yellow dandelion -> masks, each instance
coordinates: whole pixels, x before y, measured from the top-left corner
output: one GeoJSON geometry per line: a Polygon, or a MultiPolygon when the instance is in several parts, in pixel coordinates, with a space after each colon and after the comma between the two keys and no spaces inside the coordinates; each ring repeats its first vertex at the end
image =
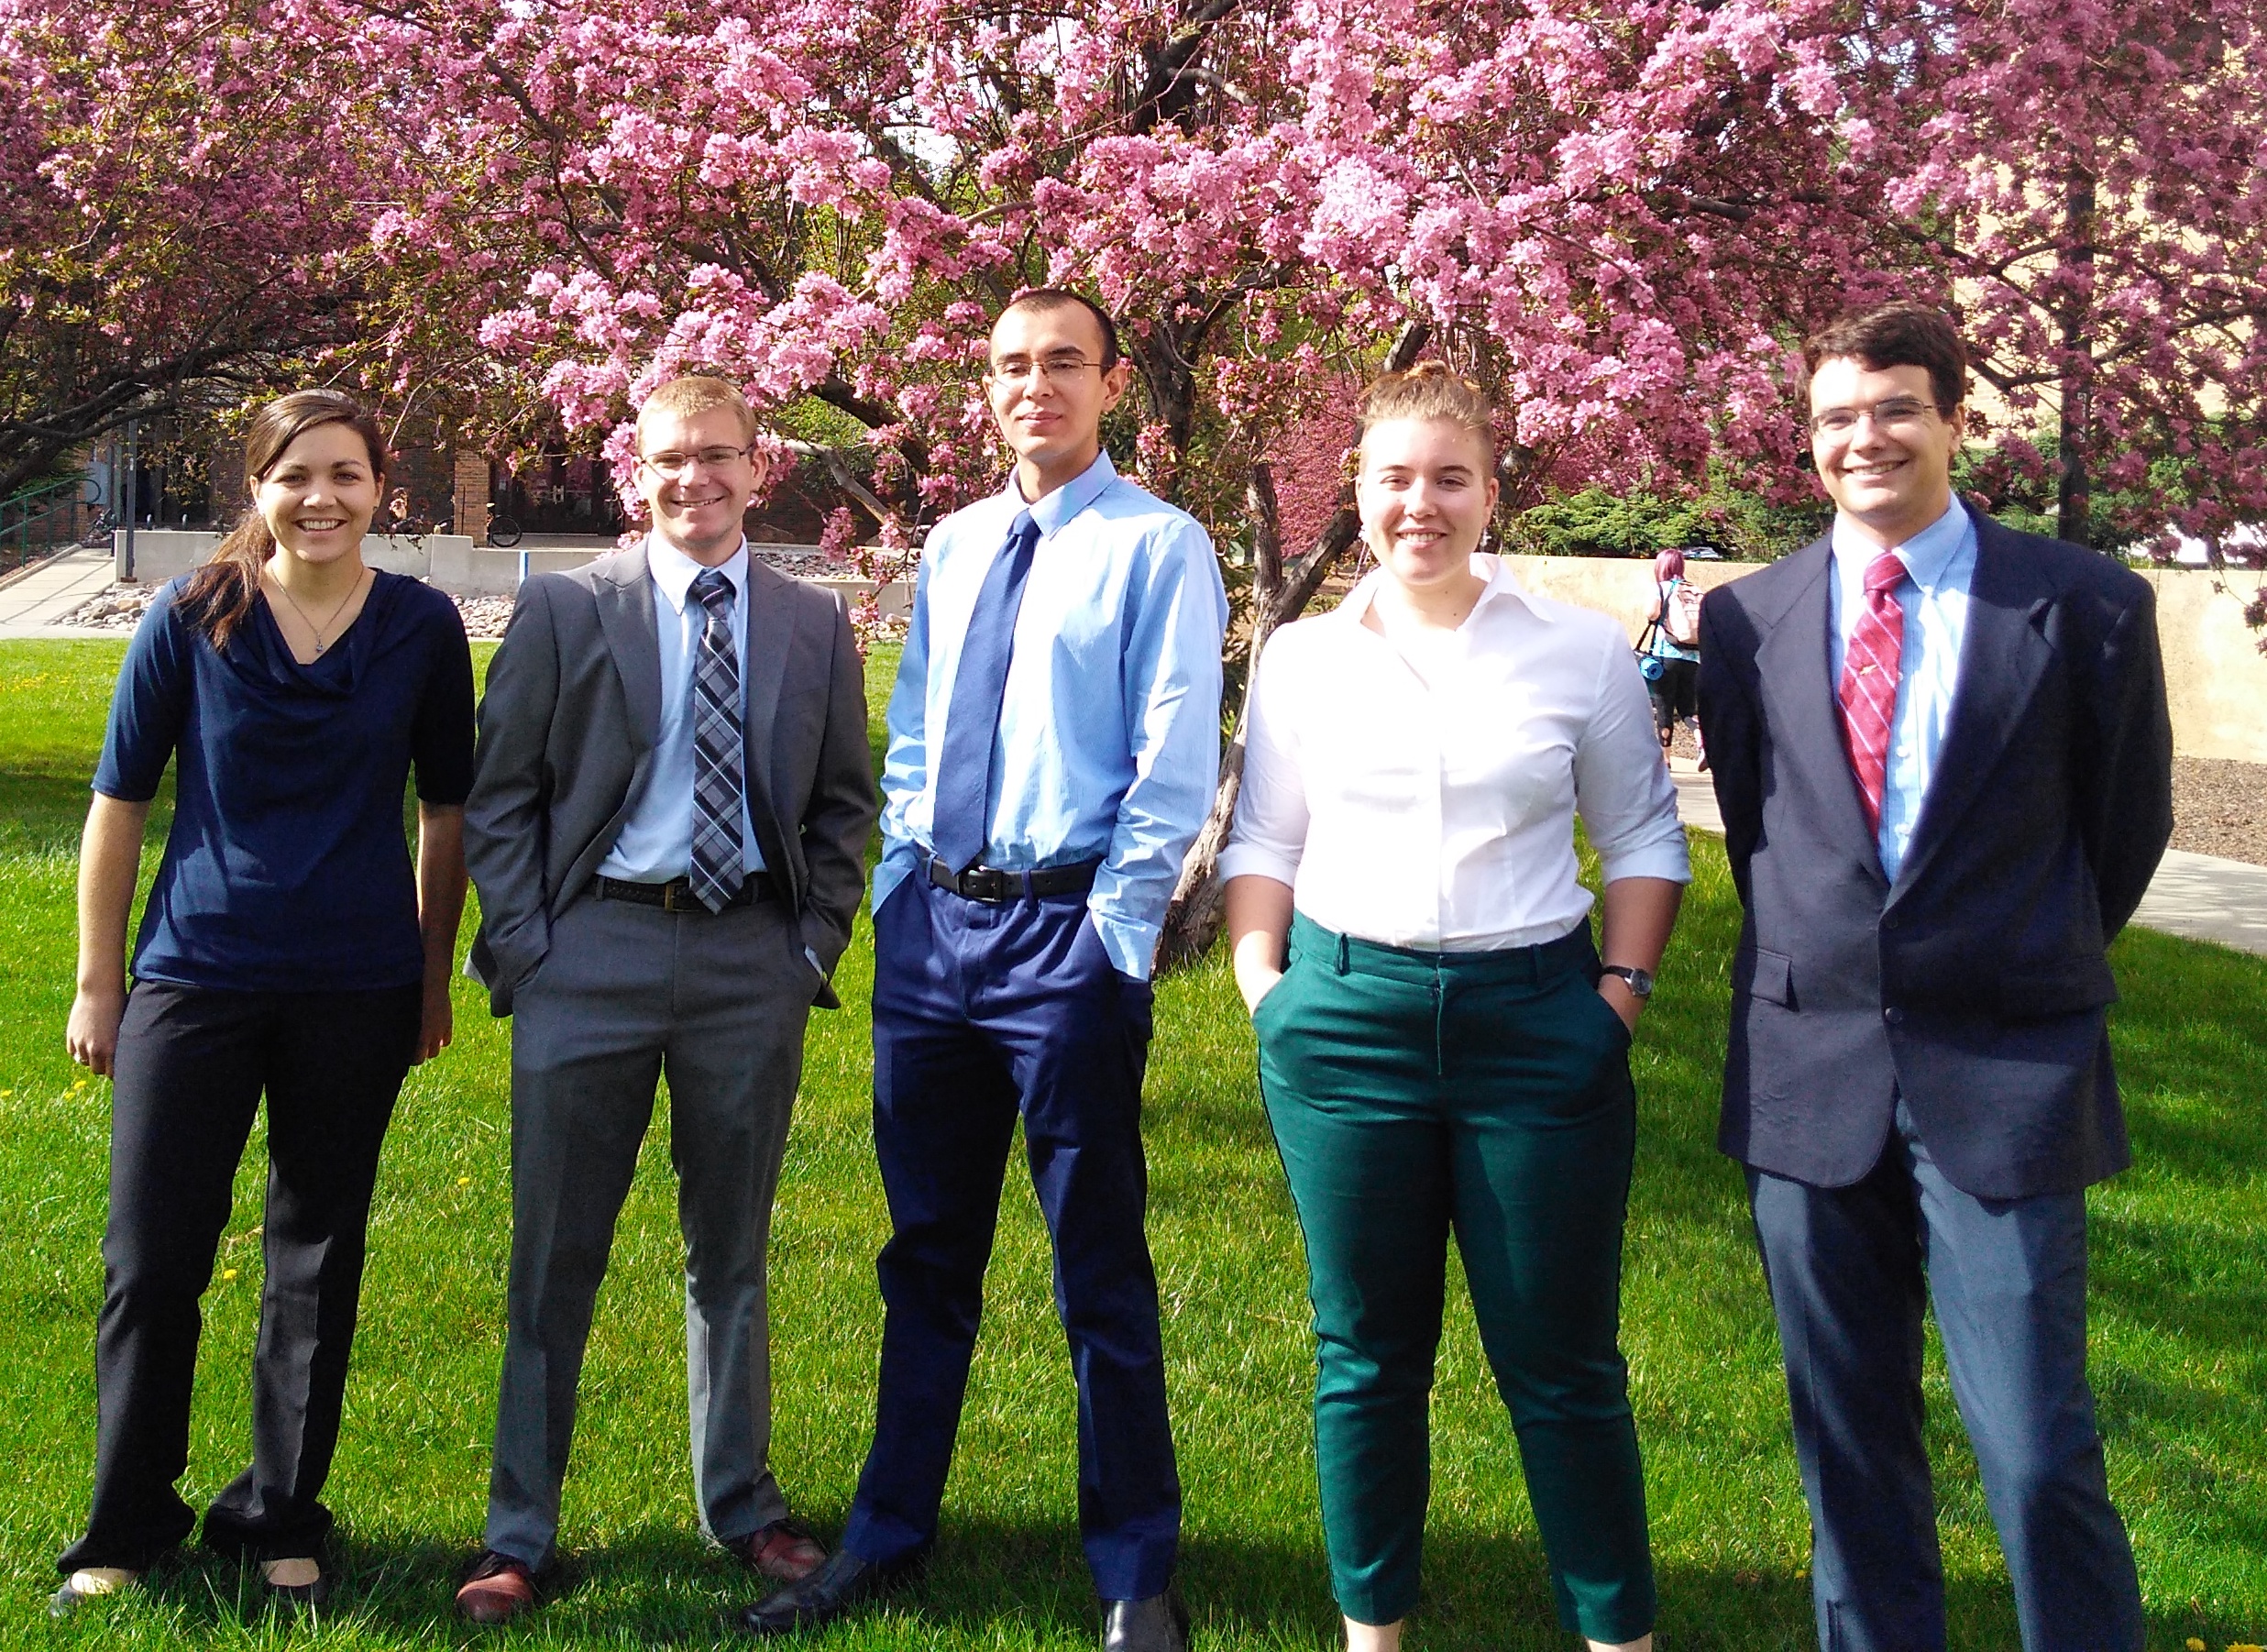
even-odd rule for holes
{"type": "Polygon", "coordinates": [[[2263,1652],[2262,1648],[2258,1645],[2247,1643],[2234,1643],[2228,1647],[2227,1652],[2263,1652]]]}
{"type": "Polygon", "coordinates": [[[468,1176],[460,1176],[457,1180],[457,1185],[461,1187],[470,1185],[472,1179],[468,1176]]]}
{"type": "Polygon", "coordinates": [[[225,1281],[232,1280],[237,1277],[238,1270],[231,1268],[222,1270],[221,1278],[225,1281]]]}
{"type": "Polygon", "coordinates": [[[2192,1636],[2187,1638],[2184,1644],[2185,1652],[2207,1652],[2206,1643],[2198,1637],[2192,1636]]]}

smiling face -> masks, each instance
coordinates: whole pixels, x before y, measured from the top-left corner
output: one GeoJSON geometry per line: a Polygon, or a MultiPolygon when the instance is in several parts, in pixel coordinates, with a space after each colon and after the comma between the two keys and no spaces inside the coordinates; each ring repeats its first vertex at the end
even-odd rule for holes
{"type": "Polygon", "coordinates": [[[1100,420],[1123,396],[1131,370],[1122,358],[1106,371],[1100,366],[1106,347],[1101,326],[1082,304],[1070,304],[1011,307],[992,329],[986,391],[996,424],[1018,460],[1018,479],[1027,501],[1033,501],[1082,475],[1100,453],[1100,420]]]}
{"type": "Polygon", "coordinates": [[[380,499],[382,480],[361,435],[345,422],[325,422],[303,432],[288,445],[255,484],[254,503],[281,551],[304,562],[321,565],[357,556],[380,499]]]}
{"type": "Polygon", "coordinates": [[[1390,419],[1370,425],[1363,436],[1356,499],[1365,538],[1390,577],[1412,595],[1455,587],[1472,578],[1469,558],[1479,545],[1499,495],[1488,445],[1478,433],[1451,419],[1390,419]]]}
{"type": "Polygon", "coordinates": [[[750,437],[736,406],[716,405],[688,414],[651,407],[641,414],[638,428],[640,459],[635,471],[636,484],[655,532],[668,544],[702,566],[720,566],[736,552],[742,537],[743,514],[765,476],[765,464],[748,452],[750,437]]]}
{"type": "Polygon", "coordinates": [[[1951,464],[1959,448],[1963,409],[1936,409],[1928,369],[1915,365],[1874,369],[1853,358],[1838,357],[1821,361],[1810,380],[1812,452],[1820,479],[1843,517],[1869,539],[1887,549],[1903,544],[1941,518],[1951,504],[1951,464]],[[1845,430],[1821,429],[1821,421],[1842,423],[1845,414],[1861,414],[1845,430]]]}

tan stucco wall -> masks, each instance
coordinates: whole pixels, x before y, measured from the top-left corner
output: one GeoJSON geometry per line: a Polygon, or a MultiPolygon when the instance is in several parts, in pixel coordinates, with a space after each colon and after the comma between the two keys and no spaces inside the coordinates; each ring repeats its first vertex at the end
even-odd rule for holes
{"type": "MultiPolygon", "coordinates": [[[[2143,569],[2142,574],[2157,591],[2160,642],[2164,659],[2175,748],[2178,754],[2267,764],[2267,656],[2257,649],[2261,635],[2243,623],[2244,593],[2257,586],[2262,575],[2236,573],[2221,578],[2203,569],[2143,569]]],[[[1635,640],[1653,605],[1650,562],[1634,559],[1519,556],[1510,558],[1522,585],[1535,592],[1615,614],[1635,640]]],[[[1691,562],[1686,571],[1695,583],[1708,589],[1753,571],[1758,565],[1691,562]]]]}

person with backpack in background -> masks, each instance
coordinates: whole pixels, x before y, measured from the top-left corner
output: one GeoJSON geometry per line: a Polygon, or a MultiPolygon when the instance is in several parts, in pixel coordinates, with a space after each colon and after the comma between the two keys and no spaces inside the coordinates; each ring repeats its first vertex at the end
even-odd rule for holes
{"type": "Polygon", "coordinates": [[[1692,729],[1699,768],[1709,767],[1697,711],[1697,682],[1700,658],[1699,621],[1701,592],[1685,578],[1685,554],[1680,548],[1659,550],[1655,559],[1656,609],[1639,649],[1663,754],[1669,752],[1677,721],[1682,718],[1692,729]]]}

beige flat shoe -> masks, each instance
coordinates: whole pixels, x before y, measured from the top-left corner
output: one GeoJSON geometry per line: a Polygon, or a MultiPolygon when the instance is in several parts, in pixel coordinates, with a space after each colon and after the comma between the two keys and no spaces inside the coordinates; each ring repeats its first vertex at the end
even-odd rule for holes
{"type": "Polygon", "coordinates": [[[48,1607],[50,1616],[60,1619],[69,1617],[86,1601],[118,1593],[138,1584],[141,1573],[132,1569],[118,1568],[89,1568],[74,1571],[49,1599],[48,1607]]]}
{"type": "Polygon", "coordinates": [[[297,1606],[318,1606],[327,1602],[332,1591],[332,1578],[313,1557],[293,1557],[262,1560],[260,1568],[264,1583],[272,1595],[297,1606]]]}

